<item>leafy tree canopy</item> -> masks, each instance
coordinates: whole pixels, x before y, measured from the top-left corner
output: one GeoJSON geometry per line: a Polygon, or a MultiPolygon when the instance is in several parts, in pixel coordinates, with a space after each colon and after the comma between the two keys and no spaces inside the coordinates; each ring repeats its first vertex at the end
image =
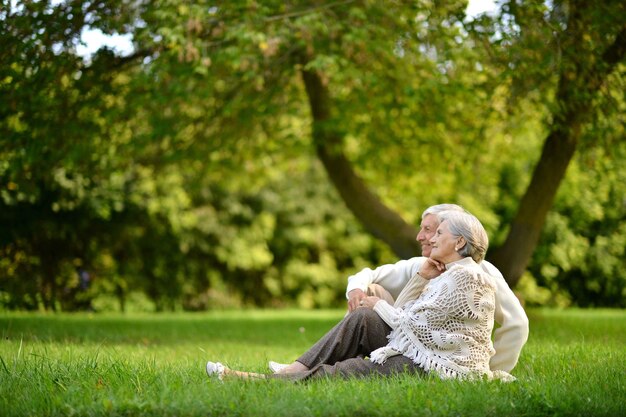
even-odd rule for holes
{"type": "Polygon", "coordinates": [[[221,305],[297,303],[308,307],[340,304],[346,276],[363,267],[397,260],[389,248],[401,256],[417,253],[414,238],[422,210],[433,203],[459,202],[482,220],[491,236],[494,259],[513,285],[519,278],[530,302],[573,302],[582,305],[623,305],[624,275],[624,117],[624,2],[503,2],[497,13],[472,19],[465,16],[466,2],[278,1],[181,2],[173,0],[152,2],[99,1],[7,2],[0,9],[0,253],[0,303],[13,308],[76,308],[76,298],[110,294],[123,306],[136,291],[145,293],[157,308],[201,309],[217,303],[221,305]],[[132,35],[134,52],[122,56],[105,47],[87,59],[76,52],[84,28],[132,35]],[[79,270],[91,270],[94,286],[79,295],[79,270]]]}

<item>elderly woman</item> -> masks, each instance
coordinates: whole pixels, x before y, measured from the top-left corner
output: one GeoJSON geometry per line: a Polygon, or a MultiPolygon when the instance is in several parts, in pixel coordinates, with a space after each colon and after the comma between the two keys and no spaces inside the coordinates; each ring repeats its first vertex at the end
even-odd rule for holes
{"type": "MultiPolygon", "coordinates": [[[[502,371],[491,372],[488,361],[495,352],[490,338],[494,322],[494,299],[495,285],[492,278],[478,265],[484,258],[488,245],[487,235],[481,223],[472,214],[456,211],[441,213],[439,227],[431,240],[432,248],[429,260],[423,264],[412,285],[413,298],[398,309],[377,297],[367,297],[361,301],[362,306],[347,316],[294,363],[270,377],[300,380],[330,376],[354,377],[370,375],[390,375],[395,373],[436,374],[443,378],[470,378],[479,377],[512,379],[510,375],[502,371]],[[370,315],[378,315],[382,320],[372,320],[373,326],[351,326],[350,321],[367,320],[370,315]],[[344,334],[345,329],[364,328],[363,334],[344,334]]],[[[207,373],[221,378],[225,375],[246,378],[264,378],[269,376],[228,369],[219,363],[207,362],[207,373]]]]}

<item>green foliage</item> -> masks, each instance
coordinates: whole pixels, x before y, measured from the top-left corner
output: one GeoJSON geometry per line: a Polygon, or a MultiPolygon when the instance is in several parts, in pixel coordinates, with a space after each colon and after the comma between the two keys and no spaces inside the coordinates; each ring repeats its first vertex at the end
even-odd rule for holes
{"type": "Polygon", "coordinates": [[[561,290],[573,301],[582,306],[597,306],[607,302],[618,307],[625,307],[626,283],[626,245],[624,223],[626,216],[626,208],[624,201],[626,186],[623,164],[626,148],[623,142],[614,146],[610,156],[598,149],[575,163],[569,170],[567,179],[560,190],[556,205],[556,212],[549,217],[544,233],[545,244],[535,255],[535,261],[530,270],[537,278],[538,283],[556,293],[561,290]]]}
{"type": "Polygon", "coordinates": [[[207,360],[219,360],[235,368],[266,373],[268,359],[286,361],[298,356],[342,317],[345,310],[305,312],[301,310],[267,311],[252,310],[193,314],[125,315],[73,314],[36,314],[10,313],[0,317],[0,406],[5,416],[104,415],[226,415],[253,416],[331,415],[468,416],[500,415],[515,416],[570,415],[612,416],[625,414],[626,393],[624,384],[626,319],[624,310],[556,310],[530,310],[531,335],[514,372],[518,379],[515,383],[443,381],[437,378],[416,378],[409,376],[383,379],[349,380],[324,380],[303,384],[292,384],[279,381],[226,381],[222,383],[207,378],[203,368],[207,360]]]}
{"type": "MultiPolygon", "coordinates": [[[[74,309],[89,308],[195,310],[252,305],[342,306],[346,277],[362,267],[397,261],[385,247],[363,232],[330,185],[313,153],[309,108],[300,75],[302,68],[316,69],[330,92],[333,106],[329,124],[344,135],[343,147],[355,168],[382,200],[409,221],[418,224],[422,210],[433,203],[458,202],[479,216],[487,228],[494,248],[502,242],[538,157],[554,103],[554,68],[563,64],[558,47],[567,9],[562,3],[505,2],[500,16],[466,20],[463,2],[283,2],[275,1],[183,2],[173,0],[152,2],[20,2],[0,9],[0,305],[7,309],[74,309]],[[75,53],[80,34],[85,27],[132,35],[136,52],[124,57],[104,48],[86,60],[75,53]],[[81,291],[77,271],[88,270],[92,278],[89,289],[81,291]]],[[[579,305],[624,306],[624,148],[623,64],[609,80],[586,129],[583,151],[569,172],[529,269],[529,279],[551,293],[544,301],[564,300],[579,305]]],[[[621,10],[619,2],[607,2],[591,17],[612,25],[621,10]]],[[[586,51],[594,57],[613,38],[590,32],[586,51]]]]}
{"type": "MultiPolygon", "coordinates": [[[[187,259],[191,256],[210,261],[206,268],[209,275],[220,277],[218,284],[232,293],[241,293],[244,302],[259,305],[276,304],[281,305],[297,299],[299,305],[309,307],[325,307],[342,304],[346,281],[345,277],[359,266],[356,262],[374,256],[380,260],[385,255],[390,259],[388,251],[383,250],[372,238],[363,234],[328,186],[318,165],[307,166],[306,160],[298,161],[291,160],[282,163],[289,165],[290,179],[277,175],[258,191],[239,184],[228,190],[212,180],[211,172],[205,177],[206,185],[202,189],[203,196],[196,196],[195,223],[186,233],[187,259]]],[[[191,294],[188,303],[200,305],[191,294]]],[[[205,297],[204,291],[200,291],[199,297],[205,297]]]]}

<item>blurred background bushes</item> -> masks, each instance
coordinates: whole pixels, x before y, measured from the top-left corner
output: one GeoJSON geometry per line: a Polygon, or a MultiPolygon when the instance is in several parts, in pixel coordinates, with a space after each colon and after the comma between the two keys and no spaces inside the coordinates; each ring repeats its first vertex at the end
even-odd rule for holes
{"type": "MultiPolygon", "coordinates": [[[[234,1],[218,5],[213,2],[97,2],[77,1],[0,2],[0,309],[49,310],[148,311],[295,306],[309,308],[344,306],[347,277],[361,269],[399,260],[389,247],[365,231],[332,185],[315,151],[310,109],[300,75],[304,67],[317,70],[334,106],[324,129],[342,135],[343,151],[358,173],[382,201],[416,227],[423,209],[444,202],[461,204],[484,221],[494,249],[502,245],[541,150],[555,107],[556,77],[569,2],[503,2],[500,13],[467,20],[464,1],[431,2],[260,2],[234,1]],[[85,29],[132,36],[133,51],[122,53],[105,47],[86,57],[76,51],[85,29]]],[[[515,289],[527,304],[626,307],[626,166],[624,65],[622,61],[596,98],[578,150],[559,189],[528,268],[515,289]]],[[[587,49],[616,39],[609,29],[624,23],[623,4],[608,1],[589,16],[602,30],[584,35],[587,49]]]]}

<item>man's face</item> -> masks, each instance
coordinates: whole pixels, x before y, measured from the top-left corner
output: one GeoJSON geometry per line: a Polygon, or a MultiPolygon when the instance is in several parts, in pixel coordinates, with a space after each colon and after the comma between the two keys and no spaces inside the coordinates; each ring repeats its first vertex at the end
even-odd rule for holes
{"type": "Polygon", "coordinates": [[[432,214],[427,214],[422,220],[420,226],[420,230],[417,236],[416,240],[420,243],[422,251],[422,256],[429,257],[431,252],[432,246],[431,248],[430,240],[434,235],[436,230],[439,225],[436,215],[432,214]]]}

